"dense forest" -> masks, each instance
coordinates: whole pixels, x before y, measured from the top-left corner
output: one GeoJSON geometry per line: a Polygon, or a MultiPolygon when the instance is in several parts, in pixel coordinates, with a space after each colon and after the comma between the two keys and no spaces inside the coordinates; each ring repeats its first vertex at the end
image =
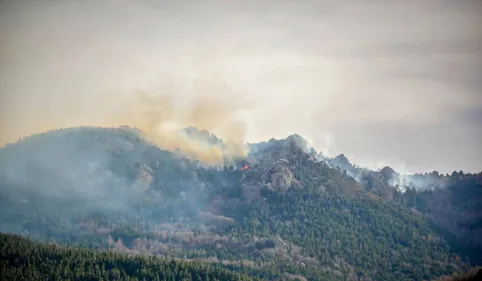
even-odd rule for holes
{"type": "Polygon", "coordinates": [[[461,242],[480,251],[482,243],[482,173],[465,173],[461,171],[455,171],[450,174],[442,174],[435,171],[430,173],[409,175],[401,175],[389,167],[385,167],[379,171],[364,169],[350,163],[344,155],[340,155],[332,159],[327,159],[327,162],[353,176],[363,185],[364,189],[385,199],[416,210],[444,229],[457,236],[461,242]]]}
{"type": "Polygon", "coordinates": [[[249,281],[258,279],[230,271],[219,266],[196,262],[187,262],[170,259],[162,259],[151,256],[142,256],[130,257],[126,254],[110,252],[103,252],[77,248],[62,248],[56,245],[47,245],[37,244],[15,235],[0,234],[0,280],[14,280],[19,281],[26,280],[72,280],[93,281],[124,280],[128,281],[147,280],[217,281],[228,280],[249,281]]]}
{"type": "MultiPolygon", "coordinates": [[[[432,280],[467,270],[479,261],[475,258],[482,255],[478,242],[482,183],[480,174],[421,175],[401,176],[388,167],[377,172],[352,165],[344,156],[330,159],[311,149],[302,137],[293,135],[285,139],[252,144],[246,157],[214,167],[186,158],[181,151],[165,151],[142,138],[137,130],[125,127],[108,129],[103,128],[81,127],[57,130],[29,137],[0,149],[0,232],[20,234],[42,242],[93,249],[101,252],[79,249],[74,253],[96,256],[93,260],[105,265],[106,259],[127,260],[142,268],[153,259],[162,266],[162,262],[149,256],[156,256],[197,261],[193,263],[177,263],[181,266],[212,272],[208,279],[213,280],[222,272],[232,279],[248,280],[246,275],[269,280],[289,279],[326,280],[432,280]]],[[[16,236],[3,236],[7,249],[9,243],[20,243],[28,247],[71,253],[63,248],[35,245],[16,236]]],[[[40,269],[22,269],[17,265],[3,263],[10,274],[33,274],[40,269]]],[[[177,275],[190,270],[169,273],[177,280],[192,280],[199,275],[177,275]]],[[[118,268],[124,278],[145,278],[128,270],[118,268]]],[[[208,142],[217,144],[223,141],[212,135],[203,133],[208,142]]],[[[73,269],[66,260],[58,270],[63,274],[65,267],[73,269]]],[[[111,278],[108,272],[100,272],[102,278],[111,278]]],[[[190,127],[190,135],[199,132],[190,127]]],[[[91,268],[84,260],[82,268],[91,268]]],[[[145,280],[156,280],[154,275],[145,280]]],[[[17,253],[10,248],[9,255],[17,253]]],[[[96,277],[99,271],[93,266],[96,277]]],[[[159,280],[167,280],[159,274],[159,280]]]]}

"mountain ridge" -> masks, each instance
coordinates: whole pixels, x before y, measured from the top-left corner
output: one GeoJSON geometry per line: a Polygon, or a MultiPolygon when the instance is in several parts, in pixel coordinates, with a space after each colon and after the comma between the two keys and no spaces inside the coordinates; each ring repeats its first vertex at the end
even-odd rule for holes
{"type": "MultiPolygon", "coordinates": [[[[477,175],[458,173],[448,180],[465,187],[459,197],[445,193],[453,187],[435,189],[460,213],[449,211],[464,227],[454,228],[451,222],[439,221],[439,209],[433,209],[434,192],[409,189],[402,192],[389,182],[396,173],[390,167],[377,172],[354,167],[357,179],[319,154],[298,134],[282,139],[247,145],[251,148],[245,157],[214,168],[186,158],[179,153],[166,151],[143,139],[135,129],[82,127],[55,131],[33,136],[0,149],[0,180],[1,232],[18,233],[26,236],[101,249],[107,248],[136,253],[145,253],[189,259],[215,259],[228,263],[244,261],[261,270],[299,275],[312,280],[382,280],[389,278],[422,280],[424,275],[435,277],[466,270],[468,264],[464,261],[469,252],[459,252],[457,239],[465,240],[474,255],[478,253],[478,206],[480,182],[477,175]],[[454,239],[432,226],[431,222],[456,235],[454,239]],[[391,269],[390,263],[397,265],[395,270],[391,269]]],[[[207,131],[200,134],[206,138],[217,140],[207,131]]],[[[203,131],[189,129],[192,135],[203,131]]]]}

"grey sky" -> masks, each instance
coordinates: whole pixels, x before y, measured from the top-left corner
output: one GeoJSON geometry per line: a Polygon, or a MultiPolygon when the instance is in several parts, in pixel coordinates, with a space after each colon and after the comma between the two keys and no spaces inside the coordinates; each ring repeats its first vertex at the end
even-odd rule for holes
{"type": "Polygon", "coordinates": [[[0,1],[0,108],[1,142],[16,140],[20,136],[59,126],[107,124],[112,112],[119,110],[126,99],[138,90],[155,94],[170,89],[181,104],[197,95],[223,95],[240,102],[249,102],[251,106],[238,111],[238,118],[245,122],[247,128],[246,141],[256,141],[298,133],[311,140],[316,147],[331,156],[344,152],[352,162],[374,168],[387,163],[399,171],[482,171],[482,63],[482,0],[427,0],[381,1],[377,0],[299,1],[220,1],[84,0],[26,0],[0,1]],[[199,83],[213,88],[212,92],[195,90],[199,83]]]}

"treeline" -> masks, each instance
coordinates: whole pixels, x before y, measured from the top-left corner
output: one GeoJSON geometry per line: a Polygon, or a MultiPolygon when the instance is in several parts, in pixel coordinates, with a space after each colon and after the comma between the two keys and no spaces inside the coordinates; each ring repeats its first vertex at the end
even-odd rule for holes
{"type": "Polygon", "coordinates": [[[129,256],[124,254],[107,251],[96,251],[85,249],[64,248],[54,245],[38,244],[15,235],[0,234],[0,280],[10,281],[35,280],[68,280],[73,281],[77,280],[88,281],[128,280],[132,281],[151,280],[158,281],[162,280],[169,281],[223,281],[230,280],[249,281],[258,279],[228,270],[220,266],[197,262],[187,262],[170,259],[163,259],[152,256],[129,256]]]}

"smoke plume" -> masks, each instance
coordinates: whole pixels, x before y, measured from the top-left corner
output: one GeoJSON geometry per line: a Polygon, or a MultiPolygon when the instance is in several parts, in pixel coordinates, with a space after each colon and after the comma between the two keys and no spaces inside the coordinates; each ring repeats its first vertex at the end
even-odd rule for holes
{"type": "Polygon", "coordinates": [[[11,108],[16,108],[15,112],[10,109],[9,119],[22,119],[22,127],[14,126],[3,126],[0,134],[0,142],[11,142],[27,135],[60,128],[80,126],[85,125],[89,126],[112,127],[126,125],[140,129],[143,137],[165,150],[178,151],[190,159],[198,160],[207,165],[216,165],[247,155],[244,143],[246,132],[246,127],[240,115],[242,109],[246,109],[248,105],[235,97],[229,88],[217,86],[220,84],[204,78],[197,80],[193,80],[194,87],[189,88],[172,84],[162,89],[137,91],[130,95],[100,95],[96,97],[86,97],[76,102],[54,96],[48,97],[51,103],[41,105],[42,111],[22,110],[16,109],[29,108],[28,104],[22,106],[22,102],[16,100],[11,108]],[[180,130],[190,126],[200,129],[199,136],[185,134],[180,130]],[[214,141],[204,130],[208,131],[221,138],[224,142],[214,141]]]}
{"type": "Polygon", "coordinates": [[[174,151],[178,150],[186,157],[197,160],[209,165],[215,165],[238,158],[244,157],[246,153],[244,142],[246,131],[245,124],[235,118],[235,114],[241,108],[234,102],[218,97],[206,97],[198,98],[186,105],[176,105],[174,96],[169,94],[153,97],[140,92],[137,97],[137,102],[130,106],[122,115],[115,118],[120,125],[128,125],[140,129],[144,138],[167,150],[174,151]],[[224,139],[222,143],[217,142],[208,135],[189,135],[179,131],[187,126],[192,126],[200,130],[214,132],[224,139]]]}

